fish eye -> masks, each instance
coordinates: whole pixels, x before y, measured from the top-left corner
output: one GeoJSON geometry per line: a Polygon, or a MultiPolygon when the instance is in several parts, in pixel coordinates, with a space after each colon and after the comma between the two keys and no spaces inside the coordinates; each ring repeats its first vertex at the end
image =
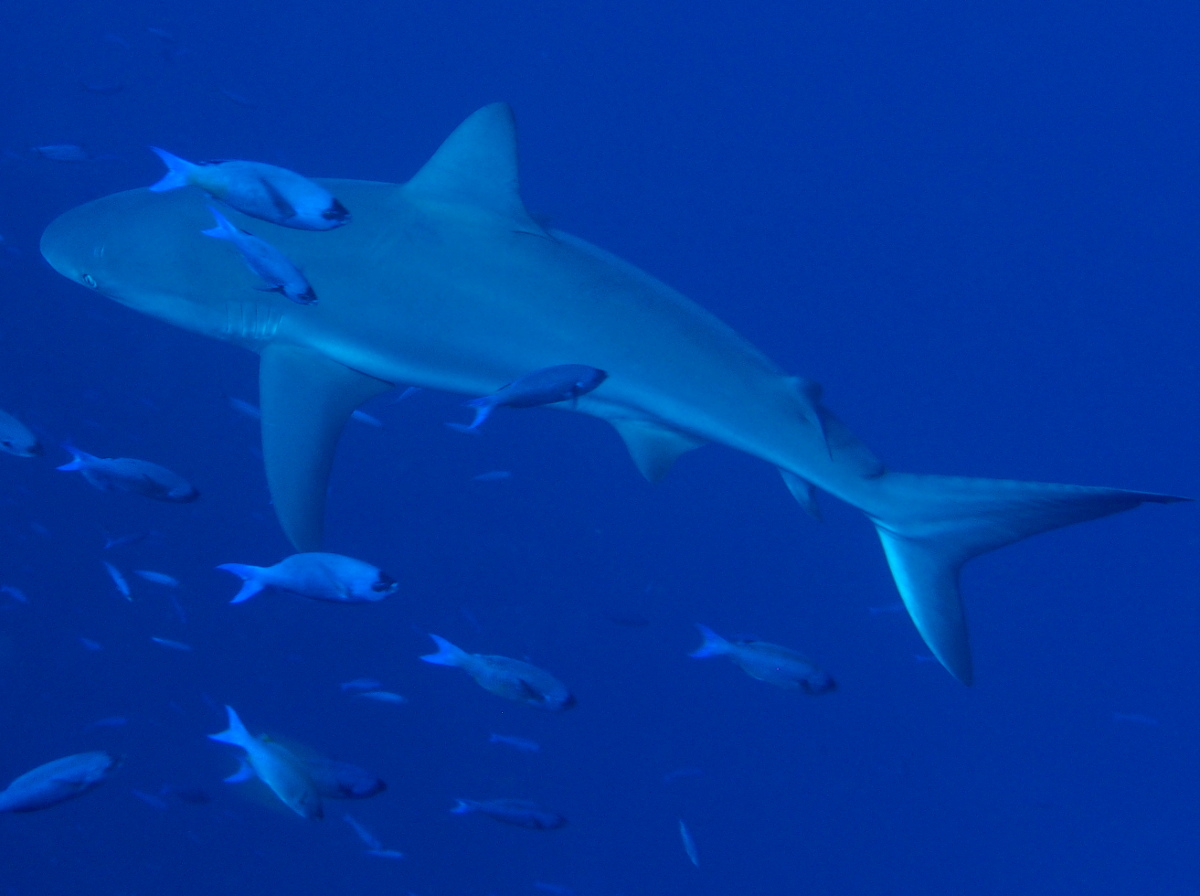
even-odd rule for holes
{"type": "Polygon", "coordinates": [[[97,280],[89,274],[85,273],[81,275],[80,279],[83,284],[89,288],[96,289],[97,287],[97,280]]]}

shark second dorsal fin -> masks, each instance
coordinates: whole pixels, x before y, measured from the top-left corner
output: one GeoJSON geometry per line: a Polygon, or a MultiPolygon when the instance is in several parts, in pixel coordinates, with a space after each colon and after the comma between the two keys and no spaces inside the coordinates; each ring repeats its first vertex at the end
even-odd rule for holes
{"type": "Polygon", "coordinates": [[[703,440],[665,427],[655,422],[633,419],[621,419],[611,421],[625,442],[635,464],[646,479],[653,483],[660,481],[667,473],[677,458],[684,453],[705,444],[703,440]]]}
{"type": "Polygon", "coordinates": [[[404,187],[406,193],[438,201],[475,207],[510,221],[515,229],[544,236],[546,232],[528,215],[520,196],[517,146],[513,112],[507,103],[495,103],[477,110],[450,134],[430,159],[404,187]]]}
{"type": "Polygon", "coordinates": [[[278,518],[287,537],[299,551],[314,551],[320,548],[327,484],[339,435],[348,417],[361,403],[392,388],[391,384],[350,369],[309,349],[277,343],[266,346],[260,357],[260,396],[263,452],[269,488],[278,518]]]}

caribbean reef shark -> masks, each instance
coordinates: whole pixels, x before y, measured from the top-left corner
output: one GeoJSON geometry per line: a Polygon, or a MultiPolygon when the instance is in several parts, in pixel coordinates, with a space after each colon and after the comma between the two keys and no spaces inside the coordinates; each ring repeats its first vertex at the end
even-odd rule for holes
{"type": "Polygon", "coordinates": [[[191,331],[247,347],[259,354],[263,450],[269,486],[281,525],[298,550],[313,551],[320,546],[327,480],[342,427],[357,405],[400,384],[482,396],[532,371],[560,364],[587,365],[609,373],[604,384],[578,400],[576,409],[608,421],[620,432],[639,470],[651,481],[661,478],[680,454],[711,441],[728,445],[775,465],[798,502],[816,514],[815,489],[827,492],[863,511],[875,526],[900,594],[917,628],[936,657],[957,679],[970,684],[973,674],[958,571],[972,557],[1043,531],[1176,497],[1117,489],[911,474],[890,471],[823,405],[817,384],[787,375],[733,330],[665,284],[606,251],[534,221],[520,199],[514,120],[507,104],[493,104],[471,115],[405,185],[347,180],[320,181],[353,212],[353,224],[324,233],[286,229],[230,213],[236,222],[269,240],[302,268],[321,300],[308,307],[256,289],[257,282],[228,247],[200,235],[212,223],[203,194],[191,188],[161,194],[142,189],[112,195],[68,211],[47,227],[40,244],[44,256],[59,273],[118,302],[191,331]]]}

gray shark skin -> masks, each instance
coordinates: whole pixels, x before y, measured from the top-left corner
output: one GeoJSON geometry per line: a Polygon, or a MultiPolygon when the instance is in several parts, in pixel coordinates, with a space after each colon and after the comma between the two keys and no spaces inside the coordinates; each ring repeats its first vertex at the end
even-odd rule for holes
{"type": "MultiPolygon", "coordinates": [[[[326,485],[340,431],[354,407],[398,384],[483,396],[531,371],[561,364],[583,364],[609,372],[608,381],[578,401],[576,410],[607,420],[619,430],[641,472],[651,481],[661,478],[681,453],[711,441],[742,450],[779,468],[794,497],[815,516],[814,489],[825,491],[865,512],[876,527],[901,596],[922,637],[945,667],[964,683],[972,682],[972,664],[958,583],[959,569],[970,558],[1033,534],[1152,502],[1168,503],[1181,498],[1115,489],[905,474],[889,471],[821,402],[817,384],[787,375],[734,331],[666,285],[618,258],[569,235],[540,227],[527,213],[519,197],[515,130],[510,107],[494,103],[469,117],[406,185],[330,179],[321,182],[352,211],[353,224],[323,233],[253,225],[303,270],[322,301],[305,307],[263,291],[230,248],[199,234],[212,223],[201,192],[189,189],[158,194],[142,189],[112,195],[69,211],[50,224],[40,241],[44,257],[63,276],[137,310],[198,333],[259,352],[263,445],[268,481],[281,526],[299,551],[319,551],[326,485]]],[[[235,224],[251,226],[231,210],[235,224]]]]}

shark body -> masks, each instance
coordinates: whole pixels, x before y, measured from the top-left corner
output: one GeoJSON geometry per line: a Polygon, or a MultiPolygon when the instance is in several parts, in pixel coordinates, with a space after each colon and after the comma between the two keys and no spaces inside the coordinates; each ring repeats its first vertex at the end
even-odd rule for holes
{"type": "Polygon", "coordinates": [[[41,240],[44,257],[64,276],[138,310],[201,334],[245,346],[259,353],[264,456],[268,481],[281,525],[299,551],[319,550],[327,480],[341,426],[359,404],[400,384],[475,395],[487,394],[531,371],[562,364],[581,364],[607,371],[608,380],[578,401],[576,410],[607,420],[621,433],[639,470],[651,481],[661,478],[681,453],[711,441],[731,446],[776,465],[796,500],[815,514],[814,490],[823,490],[864,511],[875,524],[903,601],[932,652],[960,681],[972,681],[971,659],[958,584],[959,569],[969,558],[1041,531],[1176,497],[1117,489],[907,474],[890,471],[821,403],[817,384],[787,374],[733,330],[668,286],[600,248],[533,222],[519,196],[515,130],[509,106],[495,103],[468,117],[410,182],[402,185],[346,180],[320,181],[355,215],[352,225],[323,233],[272,228],[269,240],[300,265],[322,300],[308,307],[254,289],[255,280],[229,248],[199,235],[211,223],[202,195],[187,189],[163,194],[141,189],[109,196],[65,213],[48,227],[41,240]]]}

